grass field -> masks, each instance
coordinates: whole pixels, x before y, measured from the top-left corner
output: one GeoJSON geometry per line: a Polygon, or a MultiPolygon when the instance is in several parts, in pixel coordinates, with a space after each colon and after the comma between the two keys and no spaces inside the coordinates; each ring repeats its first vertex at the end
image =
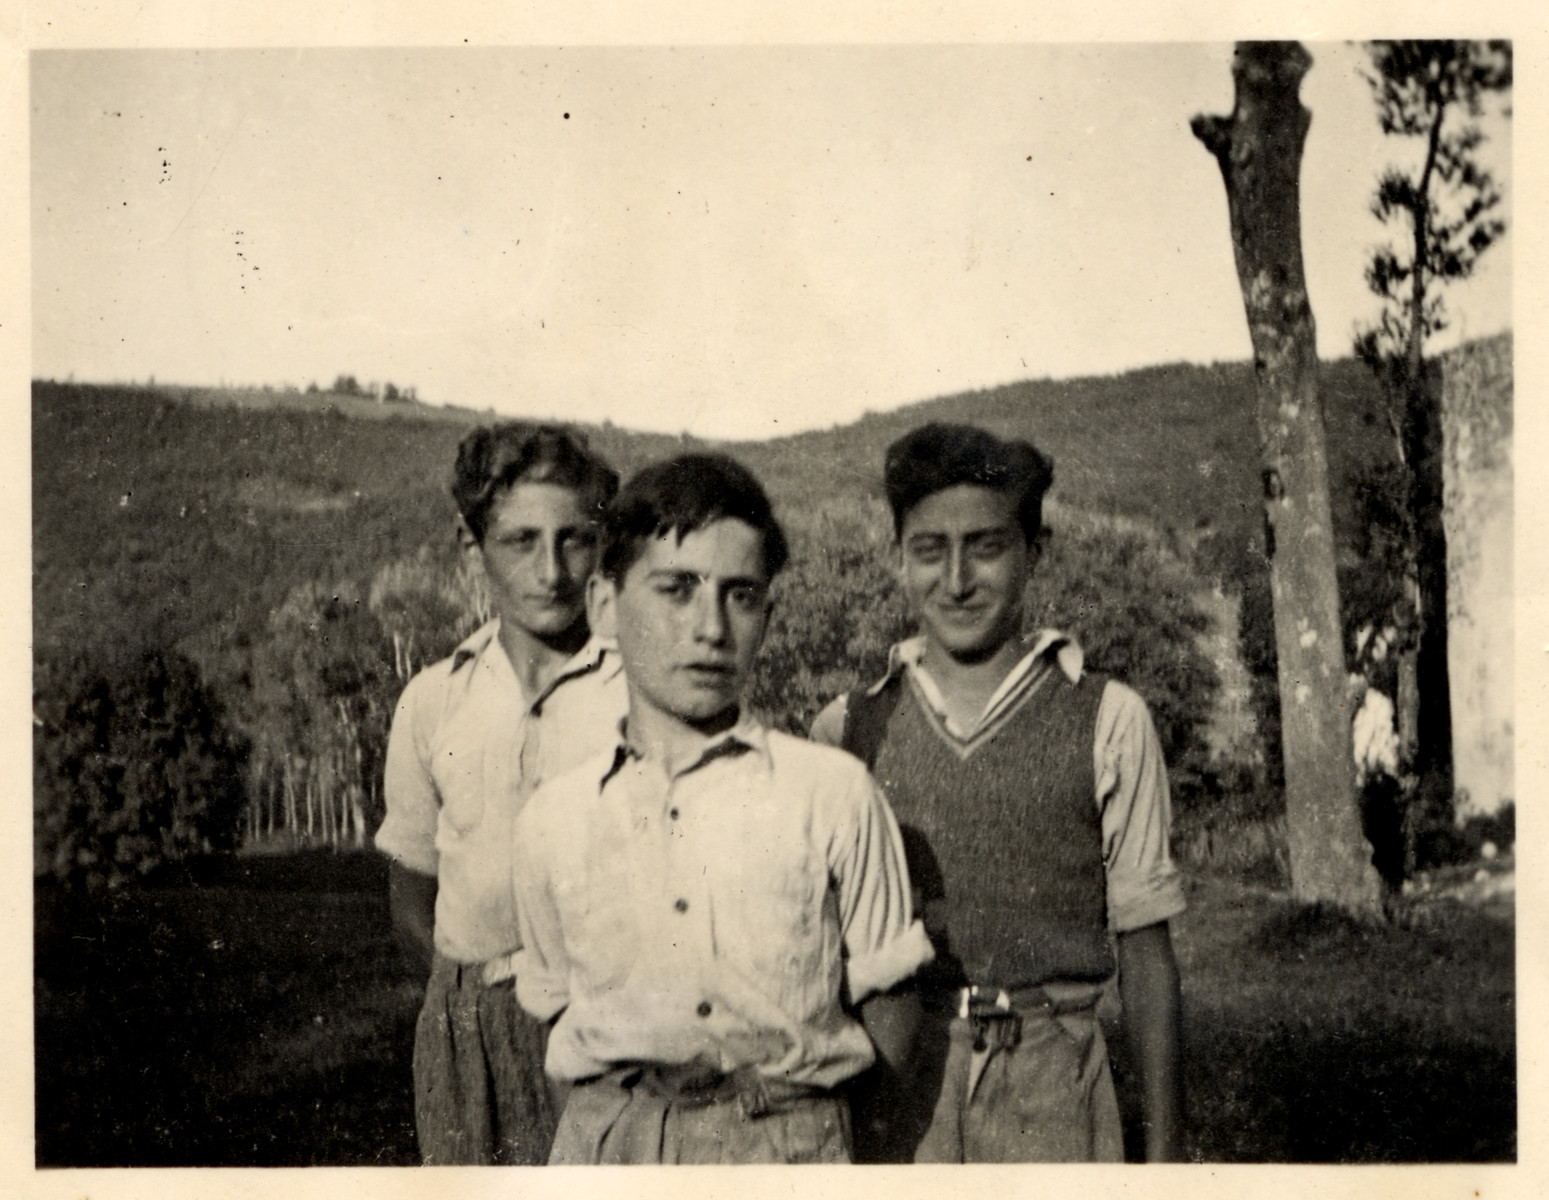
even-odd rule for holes
{"type": "MultiPolygon", "coordinates": [[[[414,1162],[409,1051],[421,985],[389,939],[383,863],[373,856],[314,853],[190,865],[85,905],[41,884],[37,892],[37,1160],[40,1166],[405,1164],[414,1162]]],[[[1371,928],[1293,906],[1277,893],[1217,881],[1190,880],[1190,909],[1174,926],[1183,974],[1190,1157],[1209,1162],[1395,1162],[1512,1160],[1516,1153],[1512,919],[1509,906],[1485,910],[1446,899],[1407,902],[1391,927],[1371,928]]]]}

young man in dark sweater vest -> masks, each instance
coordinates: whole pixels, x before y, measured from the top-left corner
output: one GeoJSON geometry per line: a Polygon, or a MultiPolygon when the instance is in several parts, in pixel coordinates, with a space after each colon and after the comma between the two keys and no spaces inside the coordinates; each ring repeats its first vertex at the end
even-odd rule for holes
{"type": "Polygon", "coordinates": [[[813,722],[812,739],[846,747],[868,764],[889,797],[903,832],[911,878],[937,957],[918,977],[927,1016],[910,1082],[879,1102],[873,1157],[920,1161],[1117,1161],[1124,1157],[1117,1106],[1096,1005],[1106,980],[1117,971],[1126,1038],[1133,1050],[1144,1100],[1146,1158],[1163,1162],[1180,1156],[1179,984],[1167,921],[1184,909],[1182,888],[1168,851],[1169,797],[1161,749],[1145,704],[1131,688],[1083,670],[1081,649],[1054,630],[1023,638],[1024,590],[1041,551],[1041,501],[1052,479],[1051,463],[1026,441],[1005,442],[973,427],[931,424],[900,439],[886,453],[885,486],[894,517],[899,576],[922,633],[894,647],[886,676],[872,687],[837,698],[813,722]]]}

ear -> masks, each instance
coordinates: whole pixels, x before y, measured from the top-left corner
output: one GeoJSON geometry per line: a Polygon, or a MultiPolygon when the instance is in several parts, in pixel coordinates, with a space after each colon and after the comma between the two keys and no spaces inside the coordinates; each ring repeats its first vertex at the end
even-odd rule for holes
{"type": "Polygon", "coordinates": [[[1028,573],[1030,577],[1034,573],[1041,560],[1047,540],[1048,532],[1046,528],[1041,528],[1039,532],[1027,544],[1028,573]]]}
{"type": "Polygon", "coordinates": [[[617,586],[598,570],[588,578],[586,586],[586,604],[588,623],[593,634],[602,638],[617,639],[617,586]]]}
{"type": "Polygon", "coordinates": [[[462,516],[458,515],[455,524],[455,536],[459,551],[465,554],[469,554],[479,549],[478,541],[462,516]]]}

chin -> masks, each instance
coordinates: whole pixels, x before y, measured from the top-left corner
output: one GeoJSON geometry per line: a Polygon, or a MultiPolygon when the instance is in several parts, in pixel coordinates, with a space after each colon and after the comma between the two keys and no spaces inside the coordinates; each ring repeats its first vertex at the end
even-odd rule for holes
{"type": "Polygon", "coordinates": [[[584,621],[584,613],[577,611],[573,613],[561,614],[546,613],[537,615],[532,620],[522,620],[518,622],[522,627],[537,637],[560,637],[570,632],[584,621]]]}
{"type": "Polygon", "coordinates": [[[937,639],[951,657],[966,662],[978,662],[989,658],[998,652],[1008,639],[985,635],[970,637],[944,637],[937,639]]]}
{"type": "Polygon", "coordinates": [[[736,697],[721,696],[714,698],[697,697],[672,706],[669,711],[680,720],[690,725],[700,725],[713,722],[738,706],[736,697]]]}

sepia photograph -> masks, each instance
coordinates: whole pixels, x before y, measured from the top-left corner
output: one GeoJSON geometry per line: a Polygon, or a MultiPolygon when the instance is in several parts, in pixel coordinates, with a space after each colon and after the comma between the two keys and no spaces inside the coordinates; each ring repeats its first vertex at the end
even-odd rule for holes
{"type": "Polygon", "coordinates": [[[32,1169],[860,1163],[1516,1164],[1519,1157],[1515,640],[1513,40],[1412,40],[35,48],[25,55],[30,284],[32,1169]]]}

